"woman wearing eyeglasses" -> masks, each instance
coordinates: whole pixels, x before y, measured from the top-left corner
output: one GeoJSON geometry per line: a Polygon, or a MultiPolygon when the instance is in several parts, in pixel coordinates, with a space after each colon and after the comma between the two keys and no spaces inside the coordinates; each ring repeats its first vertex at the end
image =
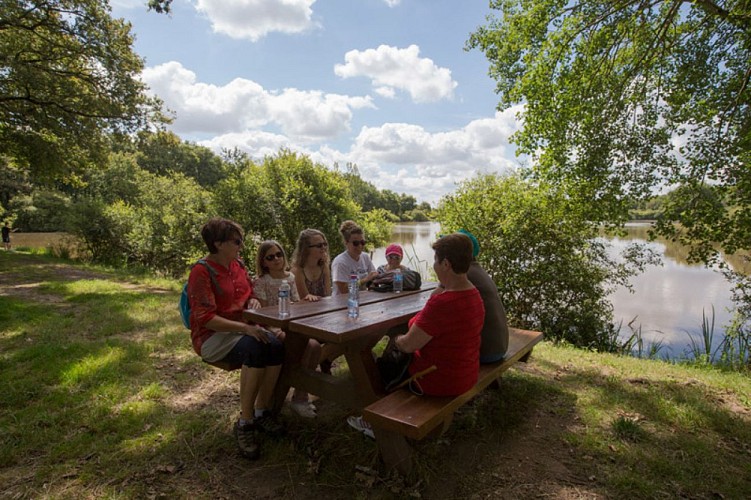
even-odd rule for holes
{"type": "Polygon", "coordinates": [[[298,293],[304,300],[317,301],[322,297],[331,296],[331,277],[329,265],[328,243],[325,236],[321,231],[314,229],[305,229],[300,233],[295,250],[292,257],[292,267],[291,271],[295,277],[298,293]]]}
{"type": "Polygon", "coordinates": [[[242,316],[243,309],[260,307],[259,301],[253,298],[253,287],[240,257],[240,251],[243,247],[243,230],[236,222],[220,218],[212,218],[202,227],[201,234],[209,252],[204,265],[195,265],[191,270],[188,282],[188,289],[191,312],[190,318],[192,343],[196,353],[209,363],[221,362],[232,365],[241,365],[240,388],[241,415],[234,427],[236,441],[242,455],[251,459],[259,459],[260,451],[257,439],[259,431],[276,434],[283,430],[268,410],[283,358],[283,344],[270,332],[258,325],[245,323],[242,316]]]}
{"type": "MultiPolygon", "coordinates": [[[[298,302],[300,299],[295,282],[295,275],[287,270],[288,266],[285,253],[280,244],[273,240],[268,240],[261,243],[258,249],[256,260],[256,278],[254,282],[254,295],[260,302],[262,306],[272,306],[278,304],[278,295],[280,287],[285,281],[289,284],[291,302],[298,302]]],[[[307,418],[313,418],[317,417],[315,406],[309,402],[309,396],[307,392],[295,388],[290,405],[291,409],[300,416],[307,418]]],[[[314,370],[318,364],[321,348],[319,343],[315,339],[310,339],[303,355],[302,364],[314,370]]],[[[284,333],[281,329],[271,328],[280,340],[284,340],[284,333]]]]}
{"type": "Polygon", "coordinates": [[[332,263],[333,295],[344,294],[348,293],[348,284],[351,274],[357,274],[361,290],[370,281],[377,276],[376,270],[368,254],[364,252],[366,242],[363,229],[353,221],[348,220],[341,223],[340,230],[346,249],[334,259],[332,263]]]}

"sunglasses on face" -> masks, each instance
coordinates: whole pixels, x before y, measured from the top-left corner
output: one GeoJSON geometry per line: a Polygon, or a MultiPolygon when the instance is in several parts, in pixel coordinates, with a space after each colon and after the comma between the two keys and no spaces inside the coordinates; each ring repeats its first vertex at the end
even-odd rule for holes
{"type": "Polygon", "coordinates": [[[278,253],[266,255],[264,258],[268,261],[272,261],[276,259],[283,259],[284,255],[283,252],[279,251],[278,253]]]}
{"type": "Polygon", "coordinates": [[[397,254],[391,254],[387,256],[387,259],[396,260],[401,258],[402,257],[397,254]]]}
{"type": "Polygon", "coordinates": [[[325,242],[322,242],[320,243],[308,245],[308,248],[316,248],[321,249],[329,247],[327,246],[329,245],[325,242]]]}
{"type": "Polygon", "coordinates": [[[365,239],[357,241],[357,240],[349,242],[352,244],[356,247],[362,246],[364,247],[367,243],[365,239]]]}

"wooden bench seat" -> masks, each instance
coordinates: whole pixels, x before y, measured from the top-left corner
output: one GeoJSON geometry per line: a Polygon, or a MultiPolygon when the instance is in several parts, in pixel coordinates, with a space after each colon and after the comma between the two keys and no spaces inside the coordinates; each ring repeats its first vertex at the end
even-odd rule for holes
{"type": "Polygon", "coordinates": [[[475,386],[463,394],[453,397],[418,396],[404,388],[389,394],[366,407],[363,414],[364,418],[373,426],[382,456],[388,467],[396,467],[404,473],[410,469],[411,457],[402,456],[408,448],[401,443],[395,445],[394,440],[395,435],[417,440],[423,439],[434,431],[446,429],[450,423],[456,410],[500,377],[503,372],[519,361],[526,362],[533,348],[544,336],[540,332],[510,328],[508,352],[505,359],[497,363],[481,365],[478,381],[475,386]]]}

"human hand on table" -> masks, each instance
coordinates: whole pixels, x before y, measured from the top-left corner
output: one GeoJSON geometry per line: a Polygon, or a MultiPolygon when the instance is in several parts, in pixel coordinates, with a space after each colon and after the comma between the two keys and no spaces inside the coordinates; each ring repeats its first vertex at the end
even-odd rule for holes
{"type": "Polygon", "coordinates": [[[302,299],[309,302],[315,302],[320,300],[320,297],[316,295],[310,294],[308,294],[302,299]]]}
{"type": "Polygon", "coordinates": [[[262,305],[256,298],[251,298],[248,303],[248,309],[259,309],[263,306],[262,305]]]}

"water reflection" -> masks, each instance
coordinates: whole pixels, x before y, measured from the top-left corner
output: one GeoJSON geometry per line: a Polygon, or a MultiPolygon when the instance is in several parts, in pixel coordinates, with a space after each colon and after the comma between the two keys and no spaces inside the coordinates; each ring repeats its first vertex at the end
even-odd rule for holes
{"type": "MultiPolygon", "coordinates": [[[[720,342],[724,326],[732,319],[728,309],[731,305],[730,286],[718,271],[687,262],[687,250],[663,238],[647,243],[649,225],[636,223],[627,225],[625,236],[610,239],[614,252],[619,252],[628,244],[637,241],[646,243],[662,256],[663,266],[649,266],[644,273],[632,279],[633,293],[624,288],[618,290],[611,296],[616,324],[622,321],[622,336],[626,337],[631,333],[627,325],[630,321],[634,327],[641,326],[646,347],[652,342],[662,341],[664,347],[661,353],[676,357],[681,356],[690,344],[689,333],[698,340],[700,334],[703,310],[710,317],[713,306],[715,311],[715,343],[720,342]]],[[[431,246],[440,232],[440,225],[436,223],[408,223],[395,225],[392,239],[406,249],[405,263],[413,255],[410,267],[420,270],[424,277],[430,272],[433,256],[431,246]],[[418,258],[420,266],[413,265],[418,258]]],[[[376,266],[385,263],[384,248],[374,250],[373,261],[376,266]]],[[[728,263],[739,268],[749,263],[740,257],[735,257],[728,263]]]]}

